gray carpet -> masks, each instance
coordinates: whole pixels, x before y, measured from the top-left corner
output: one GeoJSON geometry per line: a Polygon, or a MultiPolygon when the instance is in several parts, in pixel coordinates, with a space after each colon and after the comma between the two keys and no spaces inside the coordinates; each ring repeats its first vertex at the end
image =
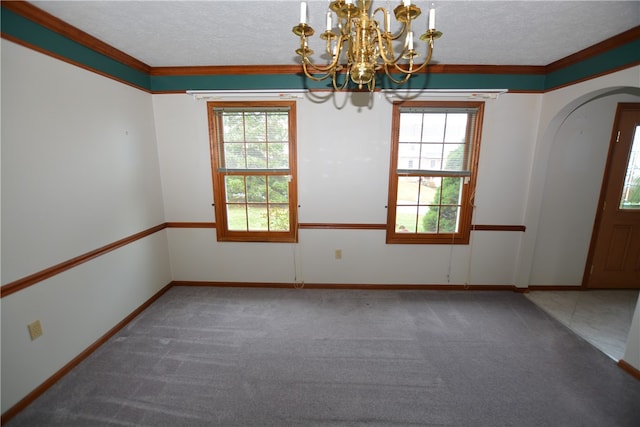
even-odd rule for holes
{"type": "Polygon", "coordinates": [[[615,365],[613,361],[553,319],[520,294],[508,292],[454,291],[369,291],[174,287],[119,333],[7,424],[12,427],[25,426],[398,426],[598,426],[640,426],[640,383],[615,365]]]}

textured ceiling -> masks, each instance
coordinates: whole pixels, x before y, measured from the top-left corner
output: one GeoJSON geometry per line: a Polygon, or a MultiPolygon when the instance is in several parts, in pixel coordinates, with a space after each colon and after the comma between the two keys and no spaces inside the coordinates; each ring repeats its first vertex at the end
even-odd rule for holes
{"type": "MultiPolygon", "coordinates": [[[[151,66],[262,65],[293,65],[299,62],[294,52],[298,45],[298,38],[290,31],[299,20],[299,0],[213,0],[209,1],[32,1],[34,5],[151,66]]],[[[433,2],[436,8],[436,27],[445,34],[436,44],[433,62],[444,64],[546,65],[636,26],[640,25],[640,1],[462,1],[442,0],[433,2]]],[[[309,20],[318,35],[324,28],[328,0],[309,0],[309,20]]],[[[432,0],[413,1],[424,10],[413,29],[423,29],[426,25],[426,12],[432,0]]],[[[400,1],[373,0],[373,7],[385,6],[392,10],[400,1]]],[[[315,51],[321,51],[320,44],[311,44],[315,51]]]]}

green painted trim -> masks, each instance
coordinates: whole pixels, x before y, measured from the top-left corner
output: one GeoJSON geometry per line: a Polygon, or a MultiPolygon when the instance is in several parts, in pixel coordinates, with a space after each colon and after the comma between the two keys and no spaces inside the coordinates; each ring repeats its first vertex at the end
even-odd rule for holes
{"type": "Polygon", "coordinates": [[[50,53],[66,59],[73,63],[79,64],[83,66],[145,90],[150,90],[150,75],[132,68],[82,45],[25,18],[7,9],[2,7],[0,21],[1,28],[3,33],[50,53]]]}
{"type": "Polygon", "coordinates": [[[545,89],[549,90],[557,87],[569,84],[616,69],[621,68],[634,63],[640,63],[640,40],[636,40],[616,48],[553,72],[546,75],[545,89]]]}
{"type": "MultiPolygon", "coordinates": [[[[138,70],[84,46],[2,7],[1,26],[3,33],[53,55],[153,93],[174,92],[195,90],[328,89],[332,88],[330,80],[316,82],[299,75],[272,74],[252,75],[200,75],[154,76],[138,70]]],[[[527,91],[540,92],[580,81],[584,79],[628,66],[634,65],[640,62],[640,40],[636,40],[625,45],[545,75],[541,74],[458,74],[428,73],[415,75],[405,84],[401,86],[394,84],[386,77],[381,78],[377,86],[384,89],[394,88],[411,89],[505,89],[512,91],[527,91]]],[[[352,84],[348,88],[356,88],[352,84]]]]}
{"type": "Polygon", "coordinates": [[[305,88],[305,79],[298,75],[273,74],[255,75],[248,75],[199,75],[169,76],[151,76],[151,88],[152,92],[164,92],[194,90],[249,90],[253,89],[257,90],[266,89],[300,89],[305,88]]]}
{"type": "Polygon", "coordinates": [[[537,74],[462,74],[427,73],[414,75],[405,85],[400,86],[393,84],[389,84],[388,79],[385,79],[385,88],[418,89],[503,89],[529,91],[543,91],[545,75],[537,74]]]}

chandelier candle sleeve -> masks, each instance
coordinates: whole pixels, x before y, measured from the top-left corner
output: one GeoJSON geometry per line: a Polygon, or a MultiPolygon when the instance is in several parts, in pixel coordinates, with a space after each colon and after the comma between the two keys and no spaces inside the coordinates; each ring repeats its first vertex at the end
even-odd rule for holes
{"type": "Polygon", "coordinates": [[[307,3],[306,1],[302,1],[300,5],[300,23],[302,24],[306,24],[307,18],[307,3]]]}
{"type": "Polygon", "coordinates": [[[428,28],[430,30],[435,30],[435,9],[433,3],[429,11],[428,28]]]}

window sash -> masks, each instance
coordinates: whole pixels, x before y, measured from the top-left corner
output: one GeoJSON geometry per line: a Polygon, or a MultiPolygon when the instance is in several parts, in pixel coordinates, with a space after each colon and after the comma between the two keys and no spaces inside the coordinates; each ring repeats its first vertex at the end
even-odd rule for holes
{"type": "Polygon", "coordinates": [[[218,172],[231,171],[290,170],[290,152],[289,147],[290,141],[289,117],[290,107],[267,107],[263,109],[256,107],[214,107],[213,112],[217,126],[217,138],[218,172]],[[259,126],[255,129],[250,122],[252,113],[259,113],[259,126]],[[229,140],[224,136],[230,134],[236,134],[236,137],[229,140]],[[277,124],[277,117],[286,123],[277,124]],[[232,118],[240,115],[239,120],[234,122],[232,118]],[[248,133],[257,129],[258,133],[254,135],[248,133]],[[236,125],[235,133],[231,128],[236,125]],[[251,167],[252,163],[257,165],[251,167]]]}

